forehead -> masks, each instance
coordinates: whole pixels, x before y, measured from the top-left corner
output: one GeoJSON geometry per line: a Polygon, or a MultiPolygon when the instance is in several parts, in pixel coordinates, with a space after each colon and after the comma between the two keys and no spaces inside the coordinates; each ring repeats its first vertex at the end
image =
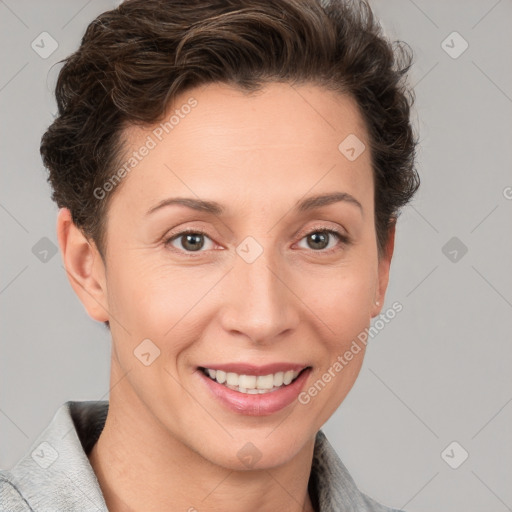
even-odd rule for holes
{"type": "Polygon", "coordinates": [[[145,127],[129,126],[123,134],[126,145],[125,160],[148,143],[151,147],[128,173],[122,184],[129,194],[137,193],[138,203],[154,202],[169,193],[177,193],[212,199],[225,196],[228,190],[232,198],[248,201],[251,196],[267,199],[268,205],[278,199],[276,193],[293,195],[296,200],[311,188],[318,193],[342,185],[352,193],[363,193],[372,182],[372,177],[369,151],[360,148],[369,148],[367,133],[356,102],[349,96],[329,91],[314,85],[292,85],[284,83],[272,83],[255,93],[249,94],[224,84],[212,84],[189,90],[177,97],[160,122],[145,127]],[[347,144],[362,153],[355,159],[347,157],[347,144]]]}

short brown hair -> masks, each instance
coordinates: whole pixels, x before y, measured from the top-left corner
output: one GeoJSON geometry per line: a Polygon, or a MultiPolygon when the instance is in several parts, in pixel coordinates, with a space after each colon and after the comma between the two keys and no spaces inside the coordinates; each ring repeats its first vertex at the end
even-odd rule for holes
{"type": "Polygon", "coordinates": [[[379,255],[383,252],[391,225],[399,214],[400,208],[410,201],[421,182],[414,166],[416,141],[409,117],[414,95],[404,81],[412,62],[412,52],[406,43],[387,41],[367,1],[331,0],[241,0],[219,1],[185,0],[126,0],[115,9],[101,14],[88,26],[78,50],[65,60],[56,85],[58,116],[42,137],[41,152],[53,191],[52,197],[59,207],[69,207],[74,222],[88,238],[92,238],[103,256],[106,249],[105,230],[108,199],[98,200],[93,192],[109,178],[120,161],[123,128],[131,123],[151,124],[161,120],[170,102],[179,94],[196,86],[215,82],[226,83],[248,92],[257,90],[269,82],[310,83],[350,95],[356,100],[368,131],[375,185],[375,223],[379,255]]]}

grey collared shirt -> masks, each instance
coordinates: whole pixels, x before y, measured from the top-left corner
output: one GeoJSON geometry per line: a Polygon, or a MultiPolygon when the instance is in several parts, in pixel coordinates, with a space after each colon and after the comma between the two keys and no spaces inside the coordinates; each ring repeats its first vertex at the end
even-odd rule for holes
{"type": "MultiPolygon", "coordinates": [[[[98,438],[104,426],[108,410],[108,401],[68,401],[58,409],[51,422],[33,444],[27,453],[9,470],[0,470],[0,512],[89,512],[108,511],[98,481],[87,456],[98,438]]],[[[352,478],[321,430],[316,435],[313,463],[309,484],[309,491],[313,504],[318,512],[401,512],[379,504],[359,490],[352,478]]]]}

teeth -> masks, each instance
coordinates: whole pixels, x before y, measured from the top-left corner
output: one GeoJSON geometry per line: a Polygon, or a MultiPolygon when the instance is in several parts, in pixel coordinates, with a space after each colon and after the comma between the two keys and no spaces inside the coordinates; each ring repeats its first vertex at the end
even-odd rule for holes
{"type": "Polygon", "coordinates": [[[272,389],[273,385],[274,378],[273,374],[269,374],[271,375],[262,376],[258,376],[257,379],[257,386],[255,386],[259,389],[265,389],[269,390],[272,389]]]}
{"type": "Polygon", "coordinates": [[[255,389],[256,387],[256,383],[257,377],[255,376],[244,375],[240,375],[238,379],[238,384],[240,388],[255,389]]]}
{"type": "Polygon", "coordinates": [[[285,385],[291,384],[289,383],[295,378],[294,373],[293,371],[287,371],[288,372],[284,373],[283,382],[285,385]]]}
{"type": "Polygon", "coordinates": [[[229,388],[247,394],[262,394],[275,391],[284,385],[288,385],[298,376],[300,372],[291,370],[284,372],[280,372],[263,376],[245,375],[240,375],[233,372],[225,372],[221,370],[205,369],[205,373],[218,382],[225,385],[229,388]]]}
{"type": "Polygon", "coordinates": [[[283,384],[284,376],[284,372],[279,372],[275,374],[274,375],[274,386],[280,386],[283,384]]]}
{"type": "Polygon", "coordinates": [[[236,373],[230,372],[228,373],[227,374],[226,381],[227,385],[236,386],[238,385],[239,377],[236,373]]]}

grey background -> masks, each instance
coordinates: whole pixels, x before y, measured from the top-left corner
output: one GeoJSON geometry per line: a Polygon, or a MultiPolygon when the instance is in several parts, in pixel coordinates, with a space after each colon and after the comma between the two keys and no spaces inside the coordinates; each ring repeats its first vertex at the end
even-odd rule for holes
{"type": "MultiPolygon", "coordinates": [[[[360,376],[344,403],[323,428],[361,489],[382,503],[412,512],[441,510],[498,512],[512,510],[512,339],[512,187],[512,109],[512,1],[373,0],[372,5],[389,38],[405,40],[414,50],[415,60],[410,76],[417,98],[413,121],[422,138],[417,162],[422,181],[421,191],[399,220],[395,254],[385,309],[399,300],[404,310],[371,340],[360,376]],[[458,469],[452,469],[440,455],[455,440],[470,456],[458,469]],[[450,57],[441,43],[456,30],[470,45],[458,58],[450,57]],[[452,237],[459,239],[443,250],[452,237]]],[[[0,220],[2,231],[0,285],[1,344],[0,371],[0,468],[10,467],[31,445],[65,400],[108,400],[110,338],[103,326],[90,320],[68,283],[59,254],[40,252],[58,243],[55,232],[56,213],[38,151],[40,138],[55,112],[51,89],[59,66],[51,66],[75,49],[88,23],[98,14],[119,4],[111,1],[26,1],[0,0],[1,76],[0,80],[1,158],[0,220]],[[58,42],[58,49],[47,59],[41,58],[30,45],[45,30],[58,42]]],[[[461,49],[461,39],[446,40],[452,52],[461,49]]],[[[454,449],[449,460],[457,462],[462,448],[454,449]]]]}

